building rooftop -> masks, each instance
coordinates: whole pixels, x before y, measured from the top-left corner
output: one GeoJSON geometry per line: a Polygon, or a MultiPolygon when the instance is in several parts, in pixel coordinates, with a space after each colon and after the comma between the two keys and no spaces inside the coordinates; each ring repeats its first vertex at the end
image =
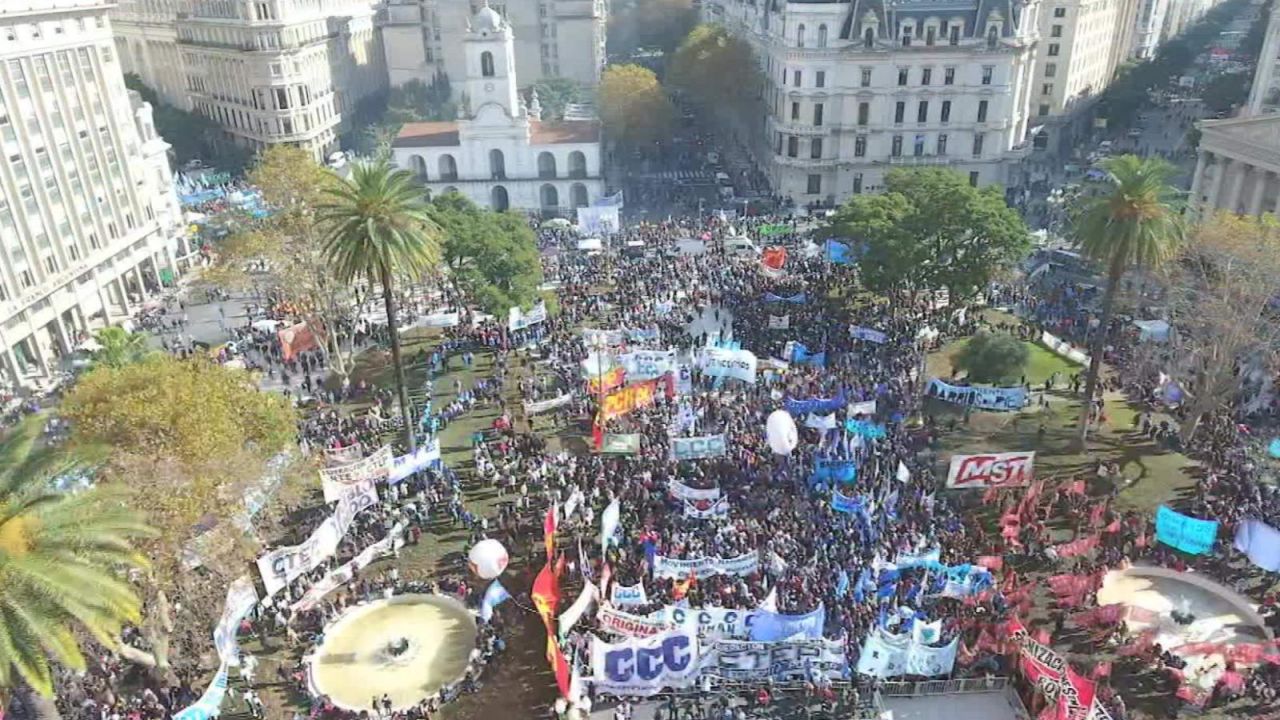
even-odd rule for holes
{"type": "Polygon", "coordinates": [[[1254,145],[1266,147],[1280,151],[1280,114],[1266,114],[1261,116],[1202,121],[1200,125],[1203,134],[1216,136],[1254,145]]]}
{"type": "Polygon", "coordinates": [[[600,126],[598,122],[591,120],[569,120],[565,121],[531,121],[530,125],[532,133],[531,143],[537,145],[571,143],[591,143],[600,141],[600,126]]]}
{"type": "Polygon", "coordinates": [[[437,121],[435,122],[413,122],[404,124],[392,145],[394,147],[444,147],[460,145],[457,123],[452,121],[437,121]]]}
{"type": "MultiPolygon", "coordinates": [[[[600,124],[593,120],[572,120],[568,121],[530,121],[531,145],[591,143],[600,141],[600,124]]],[[[406,123],[393,143],[393,147],[460,147],[459,123],[452,121],[406,123]]]]}

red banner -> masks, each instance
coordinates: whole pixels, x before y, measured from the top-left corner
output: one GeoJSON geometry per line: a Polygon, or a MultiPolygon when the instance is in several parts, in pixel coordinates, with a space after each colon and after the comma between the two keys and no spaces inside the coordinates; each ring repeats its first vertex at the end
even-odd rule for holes
{"type": "Polygon", "coordinates": [[[1090,680],[1076,673],[1061,655],[1045,644],[1038,641],[1030,634],[1020,620],[1013,618],[1007,625],[1008,638],[1018,649],[1020,657],[1019,665],[1025,675],[1045,696],[1051,706],[1059,707],[1058,720],[1083,720],[1090,717],[1110,720],[1109,714],[1096,701],[1096,685],[1090,680]]]}
{"type": "Polygon", "coordinates": [[[771,269],[780,271],[785,264],[787,256],[787,252],[785,248],[780,246],[771,246],[764,249],[761,254],[762,264],[771,269]]]}
{"type": "Polygon", "coordinates": [[[1059,558],[1070,558],[1090,552],[1098,546],[1100,539],[1097,535],[1083,537],[1067,543],[1058,545],[1053,548],[1059,558]]]}
{"type": "Polygon", "coordinates": [[[625,367],[618,366],[601,375],[588,378],[587,383],[587,390],[592,396],[610,392],[615,389],[622,386],[625,382],[625,367]]]}
{"type": "Polygon", "coordinates": [[[290,361],[299,353],[318,348],[319,344],[315,335],[305,322],[303,322],[278,331],[277,336],[281,346],[282,359],[286,362],[290,361]]]}
{"type": "Polygon", "coordinates": [[[603,423],[613,418],[625,415],[635,410],[653,405],[659,396],[659,384],[665,386],[665,393],[669,397],[674,393],[670,373],[661,377],[626,387],[605,397],[601,405],[599,416],[599,422],[603,423]]]}

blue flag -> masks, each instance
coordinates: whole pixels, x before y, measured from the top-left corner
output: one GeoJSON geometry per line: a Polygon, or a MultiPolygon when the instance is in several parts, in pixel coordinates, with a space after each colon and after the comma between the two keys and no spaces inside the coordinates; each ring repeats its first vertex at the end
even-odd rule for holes
{"type": "Polygon", "coordinates": [[[851,419],[846,421],[846,430],[853,434],[861,436],[867,439],[881,439],[887,436],[887,429],[885,425],[868,420],[863,420],[851,419]]]}
{"type": "Polygon", "coordinates": [[[850,264],[854,261],[851,256],[850,248],[847,244],[834,240],[827,240],[826,245],[826,254],[827,260],[833,264],[850,264]]]}
{"type": "Polygon", "coordinates": [[[483,597],[479,613],[481,619],[485,622],[490,621],[497,606],[511,598],[511,595],[499,581],[495,579],[488,587],[483,597]]]}
{"type": "Polygon", "coordinates": [[[847,595],[850,584],[850,579],[847,570],[842,568],[838,576],[835,591],[836,597],[842,599],[847,595]]]}

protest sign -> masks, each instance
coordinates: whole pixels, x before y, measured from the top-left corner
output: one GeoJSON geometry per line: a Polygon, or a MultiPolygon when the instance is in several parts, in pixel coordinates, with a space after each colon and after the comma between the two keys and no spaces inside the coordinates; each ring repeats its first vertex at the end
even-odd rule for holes
{"type": "Polygon", "coordinates": [[[606,433],[600,451],[603,454],[635,454],[639,452],[641,440],[641,435],[637,433],[626,434],[606,433]]]}
{"type": "Polygon", "coordinates": [[[682,500],[705,500],[714,501],[720,498],[721,492],[719,488],[702,489],[694,488],[683,484],[675,480],[671,480],[668,487],[670,493],[674,498],[682,500]]]}
{"type": "Polygon", "coordinates": [[[1159,506],[1156,515],[1156,540],[1190,554],[1204,554],[1211,551],[1215,541],[1219,522],[1199,519],[1176,512],[1166,506],[1159,506]]]}
{"type": "Polygon", "coordinates": [[[531,416],[535,415],[565,406],[571,403],[573,397],[571,393],[565,393],[563,394],[546,400],[538,401],[527,401],[523,403],[523,408],[526,415],[531,416]]]}
{"type": "Polygon", "coordinates": [[[610,601],[614,606],[642,606],[648,603],[647,594],[644,587],[643,582],[639,582],[634,585],[628,586],[624,586],[615,582],[612,586],[610,601]]]}
{"type": "Polygon", "coordinates": [[[772,330],[789,329],[790,325],[790,315],[777,316],[771,315],[768,318],[768,329],[772,330]]]}
{"type": "Polygon", "coordinates": [[[739,610],[714,607],[698,608],[691,608],[668,605],[661,612],[664,619],[673,627],[693,627],[702,638],[747,638],[759,612],[758,610],[739,610]]]}
{"type": "Polygon", "coordinates": [[[659,613],[649,616],[642,616],[603,606],[597,611],[596,620],[601,630],[621,636],[641,638],[654,636],[673,627],[659,613]]]}
{"type": "Polygon", "coordinates": [[[418,448],[414,453],[396,457],[392,461],[387,480],[391,484],[398,483],[411,475],[440,461],[441,457],[439,438],[433,438],[418,448]]]}
{"type": "Polygon", "coordinates": [[[366,481],[344,487],[333,514],[324,520],[301,545],[284,547],[268,552],[257,560],[257,566],[269,598],[299,576],[316,568],[334,553],[359,512],[376,504],[378,497],[372,481],[366,481]]]}
{"type": "Polygon", "coordinates": [[[872,400],[850,403],[847,408],[847,413],[849,417],[860,415],[873,416],[876,414],[877,406],[877,400],[872,400]]]}
{"type": "Polygon", "coordinates": [[[319,471],[324,497],[326,503],[337,502],[345,488],[358,483],[385,479],[389,475],[391,463],[391,447],[387,444],[369,456],[337,467],[324,468],[319,471]]]}
{"type": "Polygon", "coordinates": [[[546,306],[543,301],[539,301],[527,312],[523,311],[518,307],[511,307],[508,312],[508,330],[513,331],[522,330],[545,321],[548,317],[546,306]]]}
{"type": "Polygon", "coordinates": [[[668,378],[658,378],[622,388],[604,397],[600,407],[599,418],[600,423],[627,414],[637,409],[641,409],[653,405],[660,395],[660,383],[666,386],[670,395],[670,382],[668,378]]]}
{"type": "Polygon", "coordinates": [[[1090,356],[1070,343],[1044,330],[1041,336],[1041,343],[1058,355],[1076,364],[1087,366],[1092,362],[1090,356]]]}
{"type": "Polygon", "coordinates": [[[727,498],[723,497],[716,501],[693,501],[687,500],[683,501],[684,507],[684,517],[692,519],[720,519],[728,517],[729,507],[727,498]]]}
{"type": "Polygon", "coordinates": [[[727,443],[726,434],[722,434],[688,437],[670,437],[670,455],[673,460],[690,460],[723,456],[727,450],[727,443]]]}
{"type": "Polygon", "coordinates": [[[705,348],[702,353],[701,358],[702,369],[704,374],[710,377],[724,377],[737,379],[750,383],[756,383],[757,359],[754,354],[745,350],[736,350],[724,348],[705,348]]]}
{"type": "Polygon", "coordinates": [[[951,457],[946,486],[953,489],[982,488],[994,487],[999,488],[1027,486],[1033,480],[1035,451],[1025,452],[993,453],[982,455],[955,455],[951,457]]]}
{"type": "Polygon", "coordinates": [[[755,621],[751,627],[749,635],[750,640],[758,642],[774,642],[782,640],[810,639],[814,640],[821,639],[826,620],[825,605],[820,601],[817,608],[808,613],[797,615],[788,615],[762,609],[758,610],[755,621]]]}
{"type": "Polygon", "coordinates": [[[755,642],[728,640],[710,640],[701,662],[703,673],[722,680],[748,682],[801,680],[811,678],[813,673],[842,676],[849,666],[841,642],[829,640],[803,640],[772,642],[755,642]]]}
{"type": "Polygon", "coordinates": [[[771,293],[765,293],[763,297],[763,302],[770,303],[804,304],[807,300],[807,295],[803,291],[792,296],[784,297],[771,293]]]}
{"type": "Polygon", "coordinates": [[[1001,411],[1018,411],[1027,405],[1027,393],[1023,387],[1000,388],[951,385],[935,378],[930,381],[926,393],[930,396],[949,403],[986,410],[1001,411]]]}
{"type": "Polygon", "coordinates": [[[810,398],[806,399],[794,398],[789,398],[784,401],[784,408],[790,414],[797,417],[812,413],[821,415],[825,415],[838,411],[845,403],[845,394],[843,388],[836,396],[829,398],[810,398]]]}
{"type": "Polygon", "coordinates": [[[625,369],[629,381],[639,381],[657,378],[675,370],[676,362],[676,354],[674,350],[636,350],[619,356],[619,361],[625,369]]]}
{"type": "Polygon", "coordinates": [[[888,337],[886,333],[876,330],[854,325],[850,327],[850,335],[855,339],[861,340],[878,344],[883,344],[888,341],[888,337]]]}
{"type": "Polygon", "coordinates": [[[1258,519],[1249,519],[1241,523],[1235,538],[1235,547],[1246,555],[1255,566],[1271,572],[1280,571],[1280,532],[1258,519]]]}
{"type": "Polygon", "coordinates": [[[691,575],[700,579],[722,574],[726,575],[747,576],[757,572],[759,563],[757,551],[752,551],[734,558],[704,557],[685,559],[670,558],[659,555],[654,557],[653,574],[654,578],[683,579],[691,575]]]}

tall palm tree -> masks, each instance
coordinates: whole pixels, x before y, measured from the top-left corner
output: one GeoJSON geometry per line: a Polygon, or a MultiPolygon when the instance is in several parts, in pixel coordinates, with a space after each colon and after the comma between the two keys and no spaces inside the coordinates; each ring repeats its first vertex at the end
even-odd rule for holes
{"type": "Polygon", "coordinates": [[[142,360],[153,351],[148,347],[145,333],[134,333],[115,326],[103,328],[95,333],[94,339],[99,347],[91,353],[94,367],[101,366],[120,368],[142,360]]]}
{"type": "Polygon", "coordinates": [[[1107,285],[1102,299],[1100,324],[1093,338],[1084,399],[1080,417],[1079,441],[1082,447],[1087,439],[1091,405],[1096,392],[1106,338],[1115,298],[1125,273],[1132,269],[1151,269],[1160,266],[1175,255],[1184,238],[1181,194],[1170,182],[1177,170],[1162,159],[1126,155],[1106,159],[1101,166],[1107,172],[1106,191],[1087,199],[1081,207],[1075,223],[1075,239],[1084,255],[1107,267],[1107,285]]]}
{"type": "Polygon", "coordinates": [[[0,442],[0,711],[9,692],[35,690],[43,698],[27,693],[24,698],[44,718],[53,708],[47,699],[55,692],[51,660],[70,669],[84,671],[85,660],[77,641],[76,629],[83,630],[107,647],[117,647],[123,623],[140,621],[140,600],[120,571],[146,566],[143,556],[133,549],[132,540],[153,536],[153,532],[117,494],[99,487],[69,493],[56,487],[53,479],[81,474],[85,470],[58,448],[37,445],[44,419],[37,415],[21,424],[0,442]]]}
{"type": "Polygon", "coordinates": [[[409,171],[395,169],[385,160],[354,164],[349,178],[327,191],[328,199],[319,209],[318,217],[327,229],[322,249],[340,281],[349,282],[359,277],[366,277],[371,285],[381,282],[390,338],[395,376],[408,447],[411,452],[416,450],[396,320],[394,292],[396,274],[406,275],[414,279],[438,264],[440,255],[439,228],[429,217],[423,189],[409,171]]]}

